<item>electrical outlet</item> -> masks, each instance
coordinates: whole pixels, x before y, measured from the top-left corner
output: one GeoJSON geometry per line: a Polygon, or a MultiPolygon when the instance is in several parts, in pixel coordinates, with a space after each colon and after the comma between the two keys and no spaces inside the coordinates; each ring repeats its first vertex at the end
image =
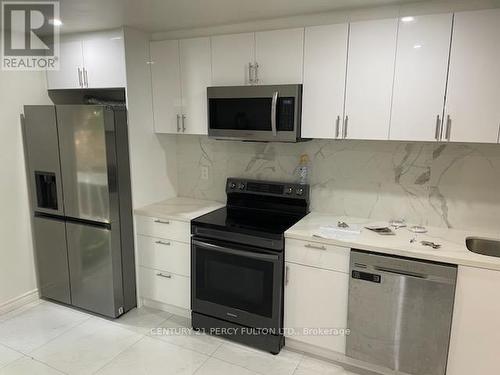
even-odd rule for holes
{"type": "Polygon", "coordinates": [[[209,167],[207,166],[201,166],[201,179],[204,180],[208,180],[209,178],[209,167]]]}

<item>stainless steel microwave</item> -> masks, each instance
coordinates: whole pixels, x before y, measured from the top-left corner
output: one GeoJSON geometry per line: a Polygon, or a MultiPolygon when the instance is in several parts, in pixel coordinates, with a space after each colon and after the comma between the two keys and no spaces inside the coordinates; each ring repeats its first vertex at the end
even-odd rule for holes
{"type": "Polygon", "coordinates": [[[301,140],[301,120],[302,84],[286,85],[236,86],[207,87],[208,109],[208,135],[213,138],[234,140],[280,142],[296,142],[301,140]]]}

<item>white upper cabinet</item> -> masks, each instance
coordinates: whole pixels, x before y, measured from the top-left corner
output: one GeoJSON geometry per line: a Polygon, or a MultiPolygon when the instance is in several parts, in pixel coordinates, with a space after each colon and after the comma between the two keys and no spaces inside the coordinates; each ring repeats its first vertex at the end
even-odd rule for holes
{"type": "Polygon", "coordinates": [[[302,83],[303,63],[304,28],[298,28],[296,29],[291,29],[259,32],[255,33],[255,50],[256,62],[258,66],[256,70],[257,74],[256,83],[265,85],[274,84],[295,84],[302,83]]]}
{"type": "Polygon", "coordinates": [[[88,87],[97,88],[114,88],[126,86],[125,57],[123,34],[121,30],[96,33],[88,37],[83,39],[83,53],[84,59],[85,77],[88,87]]]}
{"type": "Polygon", "coordinates": [[[474,142],[497,143],[500,121],[500,9],[457,13],[456,12],[454,22],[446,105],[445,115],[444,140],[460,142],[474,142]]]}
{"type": "Polygon", "coordinates": [[[180,41],[180,61],[182,102],[183,106],[182,123],[183,133],[190,134],[208,134],[207,115],[207,87],[211,85],[211,67],[210,44],[210,38],[201,38],[185,39],[180,41]]]}
{"type": "Polygon", "coordinates": [[[182,131],[182,108],[179,47],[179,40],[168,40],[164,41],[151,42],[150,46],[151,64],[152,88],[154,123],[155,131],[159,133],[177,133],[182,131]]]}
{"type": "Polygon", "coordinates": [[[243,34],[222,35],[211,37],[212,77],[212,84],[215,86],[220,86],[243,85],[252,83],[250,81],[254,74],[253,65],[255,62],[255,33],[245,33],[243,34]]]}
{"type": "Polygon", "coordinates": [[[400,20],[399,26],[394,85],[390,139],[395,140],[430,141],[438,140],[440,134],[443,111],[452,25],[452,14],[439,14],[426,16],[410,17],[404,17],[400,20]]]}
{"type": "Polygon", "coordinates": [[[82,40],[77,40],[65,39],[61,37],[60,45],[59,70],[55,70],[47,71],[47,83],[48,89],[64,89],[81,88],[83,85],[83,59],[82,40]]]}
{"type": "Polygon", "coordinates": [[[92,33],[71,35],[67,37],[61,37],[60,50],[60,70],[56,71],[47,71],[47,83],[48,89],[112,88],[125,87],[126,83],[125,63],[123,34],[122,30],[115,30],[111,31],[97,32],[92,33]]]}
{"type": "MultiPolygon", "coordinates": [[[[344,107],[344,94],[346,71],[348,35],[348,24],[337,24],[333,25],[308,27],[305,30],[304,71],[302,118],[302,137],[309,138],[340,138],[344,107]]],[[[283,59],[279,60],[288,61],[283,59]]]]}
{"type": "Polygon", "coordinates": [[[389,133],[396,47],[398,22],[397,18],[382,20],[358,22],[350,24],[345,110],[343,133],[343,138],[355,139],[388,140],[389,133]]]}

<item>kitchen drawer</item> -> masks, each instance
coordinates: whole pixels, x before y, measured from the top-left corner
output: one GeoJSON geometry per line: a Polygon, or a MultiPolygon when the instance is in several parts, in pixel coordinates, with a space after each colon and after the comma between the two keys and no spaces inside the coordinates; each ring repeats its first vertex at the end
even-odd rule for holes
{"type": "Polygon", "coordinates": [[[190,245],[186,243],[139,235],[137,242],[138,246],[139,262],[141,266],[147,267],[174,273],[179,275],[190,276],[190,245]]]}
{"type": "Polygon", "coordinates": [[[285,250],[285,261],[326,269],[347,273],[349,273],[349,267],[350,249],[342,247],[315,242],[310,242],[292,239],[286,239],[285,250]]]}
{"type": "Polygon", "coordinates": [[[143,267],[139,267],[140,291],[140,297],[152,300],[186,309],[190,309],[190,278],[188,277],[174,274],[163,271],[160,271],[143,267]]]}
{"type": "Polygon", "coordinates": [[[190,222],[185,222],[174,220],[168,220],[151,217],[140,216],[136,216],[136,228],[138,234],[167,239],[190,243],[191,230],[190,227],[190,222]]]}

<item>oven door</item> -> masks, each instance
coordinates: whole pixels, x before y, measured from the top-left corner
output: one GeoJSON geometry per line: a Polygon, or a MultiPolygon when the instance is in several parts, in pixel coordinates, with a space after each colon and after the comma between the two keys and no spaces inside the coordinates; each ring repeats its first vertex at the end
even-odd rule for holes
{"type": "Polygon", "coordinates": [[[245,326],[256,328],[282,328],[283,268],[283,253],[279,253],[235,244],[193,237],[192,242],[192,310],[196,312],[236,323],[245,326]]]}
{"type": "Polygon", "coordinates": [[[266,86],[243,86],[211,87],[207,88],[208,106],[208,135],[213,138],[259,141],[271,141],[296,142],[300,137],[301,99],[302,85],[268,85],[266,86]]]}

